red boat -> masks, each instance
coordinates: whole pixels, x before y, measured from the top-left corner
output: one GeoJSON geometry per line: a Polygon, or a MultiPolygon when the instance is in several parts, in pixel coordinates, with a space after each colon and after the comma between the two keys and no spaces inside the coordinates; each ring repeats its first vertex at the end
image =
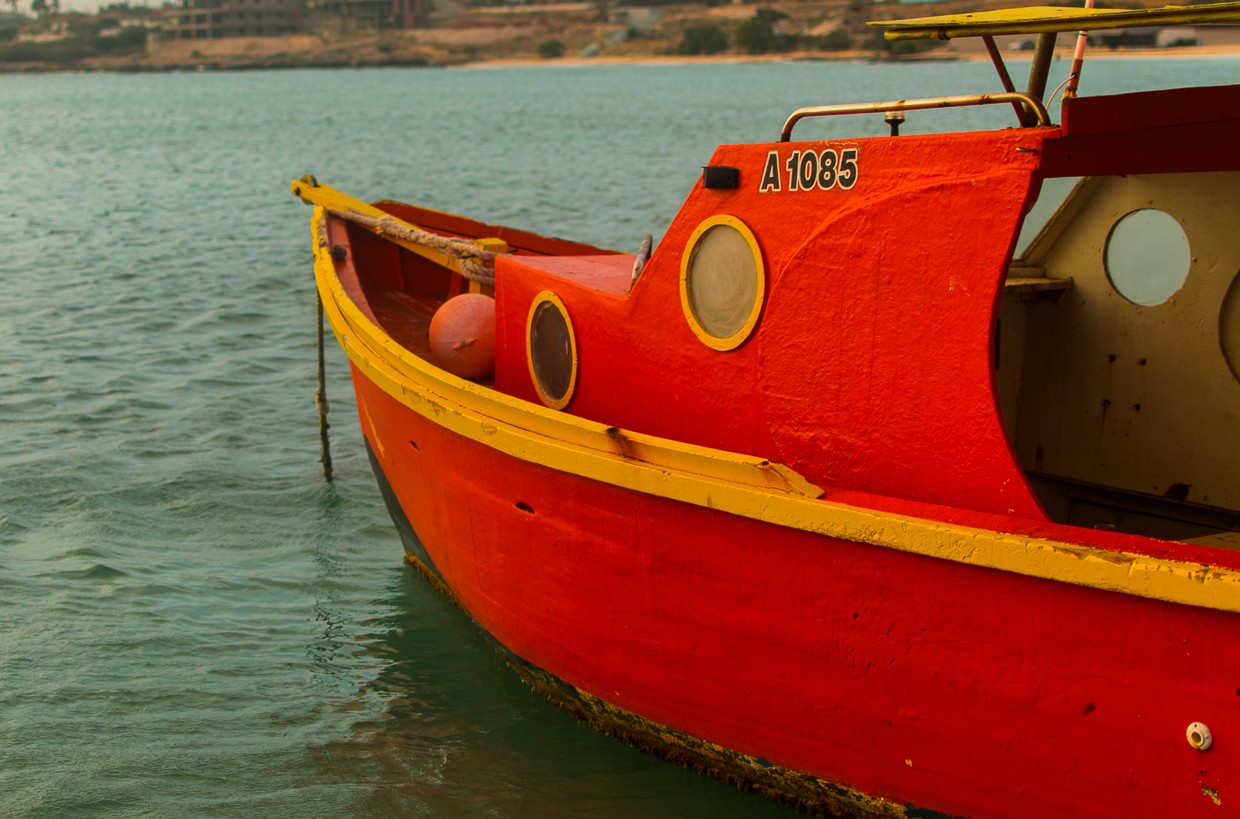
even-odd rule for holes
{"type": "Polygon", "coordinates": [[[778,142],[720,146],[654,252],[622,254],[389,201],[366,205],[305,177],[292,191],[313,204],[317,284],[329,322],[351,361],[360,421],[379,484],[412,562],[498,642],[527,682],[587,723],[633,744],[813,812],[872,815],[1219,817],[1240,805],[1240,146],[1240,85],[1080,98],[1071,80],[1056,124],[1042,102],[1056,31],[1240,19],[1240,3],[1138,11],[1030,9],[888,23],[888,37],[985,36],[1005,89],[992,95],[826,106],[793,112],[778,142]],[[1011,106],[1014,128],[899,137],[899,112],[974,104],[1011,106]],[[892,136],[795,141],[800,120],[869,111],[893,121],[892,136]],[[991,36],[1018,31],[1039,36],[1028,90],[1015,92],[991,36]],[[1071,190],[1056,208],[1051,189],[1071,190]]]}

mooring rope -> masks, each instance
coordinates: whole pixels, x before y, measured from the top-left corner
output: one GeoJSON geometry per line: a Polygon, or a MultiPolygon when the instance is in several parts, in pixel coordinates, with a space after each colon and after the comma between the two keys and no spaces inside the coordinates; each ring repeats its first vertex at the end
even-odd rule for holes
{"type": "Polygon", "coordinates": [[[329,406],[326,390],[325,362],[324,325],[323,317],[324,313],[322,298],[316,287],[317,366],[317,377],[318,381],[315,397],[315,403],[319,417],[320,451],[324,477],[327,482],[333,482],[333,468],[330,447],[329,431],[330,425],[328,421],[329,406]]]}
{"type": "Polygon", "coordinates": [[[353,211],[328,210],[334,216],[358,224],[383,237],[398,239],[438,250],[459,260],[460,273],[467,279],[484,284],[494,284],[495,277],[493,267],[496,253],[479,248],[469,240],[445,236],[416,228],[391,216],[373,217],[353,211]]]}
{"type": "MultiPolygon", "coordinates": [[[[333,482],[333,467],[330,446],[328,414],[330,409],[326,389],[324,326],[324,310],[322,296],[316,285],[317,385],[315,396],[315,403],[319,418],[320,448],[321,460],[325,481],[333,482]]],[[[319,248],[324,249],[329,246],[325,222],[319,221],[316,238],[319,248]]]]}

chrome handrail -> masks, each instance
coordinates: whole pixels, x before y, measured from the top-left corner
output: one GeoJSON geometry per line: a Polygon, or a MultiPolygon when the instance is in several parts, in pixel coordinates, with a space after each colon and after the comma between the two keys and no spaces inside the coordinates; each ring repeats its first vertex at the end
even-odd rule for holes
{"type": "Polygon", "coordinates": [[[1040,126],[1050,125],[1050,119],[1045,106],[1033,96],[1019,92],[1000,93],[942,97],[869,103],[842,104],[801,108],[793,112],[783,126],[780,142],[788,142],[794,125],[802,119],[812,117],[927,109],[1013,103],[1024,104],[1034,113],[1040,126]]]}

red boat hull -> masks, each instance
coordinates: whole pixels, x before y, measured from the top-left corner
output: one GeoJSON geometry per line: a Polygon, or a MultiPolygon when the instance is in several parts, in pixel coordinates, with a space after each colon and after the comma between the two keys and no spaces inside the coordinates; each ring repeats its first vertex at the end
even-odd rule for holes
{"type": "Polygon", "coordinates": [[[409,549],[494,639],[530,670],[527,678],[603,728],[682,757],[725,777],[738,777],[816,811],[899,814],[913,808],[957,815],[1167,816],[1172,794],[1177,816],[1217,816],[1240,759],[1239,749],[1218,744],[1206,757],[1185,742],[1185,726],[1200,720],[1220,735],[1240,734],[1240,662],[1235,615],[955,563],[790,529],[601,483],[515,459],[445,429],[396,401],[355,368],[359,412],[380,479],[409,549]]]}
{"type": "Polygon", "coordinates": [[[359,413],[378,479],[411,558],[501,645],[526,680],[600,729],[813,811],[880,815],[1214,817],[1240,797],[1240,495],[1235,478],[1240,244],[1233,229],[1240,206],[1240,85],[1207,91],[1154,92],[1064,103],[1064,125],[927,136],[720,147],[710,162],[722,184],[701,180],[637,277],[633,258],[399,204],[365,205],[304,178],[293,191],[316,204],[316,274],[325,310],[352,363],[359,413]],[[436,366],[428,328],[433,313],[467,288],[495,297],[494,377],[465,381],[436,366]],[[1116,283],[1129,245],[1112,239],[1141,211],[1157,209],[1183,238],[1183,278],[1161,303],[1130,299],[1116,283]],[[1017,260],[1018,235],[1052,180],[1080,178],[1017,260]]]}

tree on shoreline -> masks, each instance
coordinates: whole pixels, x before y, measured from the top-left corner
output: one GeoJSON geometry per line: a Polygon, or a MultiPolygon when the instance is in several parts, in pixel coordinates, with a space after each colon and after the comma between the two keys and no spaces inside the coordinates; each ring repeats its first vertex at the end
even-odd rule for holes
{"type": "MultiPolygon", "coordinates": [[[[60,0],[31,0],[31,11],[39,18],[58,15],[60,12],[60,0]]],[[[16,5],[15,0],[12,0],[13,5],[16,5]]]]}
{"type": "Polygon", "coordinates": [[[774,31],[774,24],[787,18],[786,14],[770,8],[759,8],[751,19],[744,21],[737,27],[735,35],[738,48],[751,54],[760,54],[791,50],[796,44],[796,39],[792,36],[774,31]]]}
{"type": "Polygon", "coordinates": [[[719,26],[711,23],[689,27],[683,33],[681,42],[677,48],[677,53],[685,55],[712,55],[726,50],[728,46],[727,36],[719,26]]]}

